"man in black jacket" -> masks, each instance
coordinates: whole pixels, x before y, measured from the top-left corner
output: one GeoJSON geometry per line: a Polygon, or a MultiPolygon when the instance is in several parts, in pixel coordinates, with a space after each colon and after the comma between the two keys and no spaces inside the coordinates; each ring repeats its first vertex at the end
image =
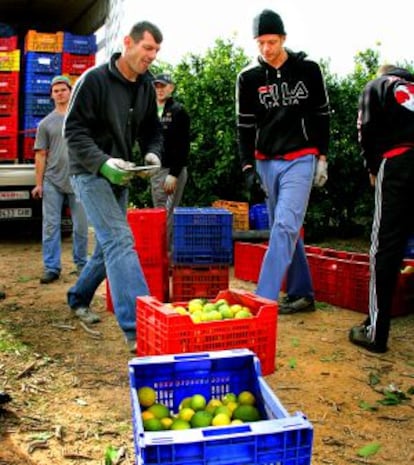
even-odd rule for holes
{"type": "Polygon", "coordinates": [[[329,102],[320,68],[315,62],[306,59],[304,52],[294,53],[284,47],[286,36],[284,25],[279,15],[271,10],[264,10],[253,20],[253,35],[256,40],[260,54],[258,60],[241,71],[237,77],[236,94],[236,106],[239,153],[243,172],[249,189],[259,182],[266,193],[271,232],[268,248],[263,260],[256,292],[260,296],[274,300],[278,299],[282,282],[287,271],[288,294],[279,306],[279,314],[287,314],[314,310],[314,295],[309,267],[300,233],[307,208],[312,185],[323,186],[327,179],[327,167],[326,156],[329,139],[329,102]]]}
{"type": "Polygon", "coordinates": [[[371,237],[370,262],[369,315],[362,325],[354,327],[350,330],[349,338],[352,343],[375,353],[382,353],[386,351],[389,334],[392,302],[407,242],[414,229],[414,212],[412,201],[414,197],[414,75],[406,70],[390,65],[386,65],[378,70],[380,76],[367,84],[360,97],[358,117],[359,140],[371,183],[375,188],[375,209],[371,237]]]}
{"type": "Polygon", "coordinates": [[[188,176],[187,169],[187,163],[190,147],[190,118],[183,105],[174,99],[172,95],[175,89],[175,85],[170,75],[164,73],[156,76],[154,82],[159,116],[163,130],[164,149],[162,155],[162,169],[151,178],[151,186],[152,198],[154,207],[165,207],[167,211],[167,227],[169,248],[171,248],[173,221],[173,211],[175,207],[179,206],[181,201],[188,176]]]}
{"type": "Polygon", "coordinates": [[[107,275],[116,316],[132,353],[136,348],[136,296],[150,294],[134,245],[134,241],[126,216],[128,201],[128,183],[134,174],[129,170],[134,146],[137,142],[146,164],[160,166],[162,139],[161,127],[158,119],[154,88],[152,82],[153,77],[148,69],[158,53],[162,39],[161,31],[152,23],[144,21],[135,24],[123,42],[123,51],[113,55],[108,63],[88,70],[78,80],[73,91],[65,123],[65,135],[68,144],[71,180],[75,192],[83,204],[90,223],[94,229],[96,240],[95,250],[76,283],[68,292],[68,302],[75,315],[85,321],[92,323],[99,321],[99,317],[89,307],[96,290],[107,275]]]}

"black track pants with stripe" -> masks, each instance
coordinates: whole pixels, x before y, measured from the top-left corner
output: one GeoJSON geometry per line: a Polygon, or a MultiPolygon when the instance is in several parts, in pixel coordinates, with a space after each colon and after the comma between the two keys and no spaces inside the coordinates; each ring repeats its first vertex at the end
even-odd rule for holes
{"type": "Polygon", "coordinates": [[[371,238],[370,261],[370,281],[369,316],[366,322],[372,339],[377,345],[386,347],[390,329],[391,309],[393,296],[396,286],[408,238],[414,231],[414,149],[398,156],[383,160],[377,176],[375,190],[375,210],[371,238]]]}

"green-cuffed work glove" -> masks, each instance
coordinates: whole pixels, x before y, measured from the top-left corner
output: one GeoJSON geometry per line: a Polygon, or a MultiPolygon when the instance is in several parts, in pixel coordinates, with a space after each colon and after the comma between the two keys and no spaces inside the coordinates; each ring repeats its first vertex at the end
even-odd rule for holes
{"type": "Polygon", "coordinates": [[[125,185],[131,180],[135,173],[127,170],[135,164],[119,158],[109,158],[100,168],[99,172],[105,177],[113,184],[118,185],[125,185]]]}

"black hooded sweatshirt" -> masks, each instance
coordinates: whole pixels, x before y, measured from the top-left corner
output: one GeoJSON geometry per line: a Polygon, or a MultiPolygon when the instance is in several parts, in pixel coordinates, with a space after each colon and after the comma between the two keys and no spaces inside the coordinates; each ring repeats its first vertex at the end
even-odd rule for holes
{"type": "Polygon", "coordinates": [[[304,52],[295,53],[287,49],[288,59],[280,68],[274,68],[259,57],[257,62],[250,65],[242,70],[237,77],[236,92],[236,108],[239,154],[242,167],[249,164],[254,165],[254,158],[269,159],[289,157],[292,153],[294,158],[305,152],[328,155],[330,113],[328,97],[320,68],[317,63],[307,59],[304,52]]]}

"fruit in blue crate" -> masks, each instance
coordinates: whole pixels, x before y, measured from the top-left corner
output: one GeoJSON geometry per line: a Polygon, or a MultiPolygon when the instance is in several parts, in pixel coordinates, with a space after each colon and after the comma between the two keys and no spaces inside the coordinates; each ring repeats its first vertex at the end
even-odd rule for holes
{"type": "Polygon", "coordinates": [[[156,399],[156,391],[152,388],[148,386],[144,386],[140,388],[139,387],[137,395],[140,405],[147,408],[154,404],[156,399]]]}
{"type": "Polygon", "coordinates": [[[184,420],[177,418],[178,419],[174,419],[172,424],[170,428],[172,430],[182,430],[189,429],[191,428],[191,424],[188,422],[184,420]]]}
{"type": "Polygon", "coordinates": [[[260,414],[258,410],[255,406],[251,405],[239,405],[234,411],[232,417],[234,419],[242,420],[244,422],[252,422],[259,421],[260,419],[260,414]]]}
{"type": "Polygon", "coordinates": [[[255,396],[249,391],[243,391],[241,392],[240,392],[237,398],[239,404],[242,405],[254,405],[256,402],[255,396]]]}
{"type": "Polygon", "coordinates": [[[158,418],[152,418],[143,421],[143,426],[145,431],[160,431],[164,429],[163,425],[160,419],[158,418]]]}
{"type": "Polygon", "coordinates": [[[211,398],[213,399],[210,399],[206,406],[205,410],[211,413],[215,413],[216,409],[221,406],[222,406],[222,404],[221,400],[216,398],[211,398]]]}
{"type": "Polygon", "coordinates": [[[214,426],[225,426],[230,424],[231,422],[231,418],[228,414],[224,413],[217,413],[219,414],[215,414],[212,420],[211,425],[214,426]]]}
{"type": "Polygon", "coordinates": [[[210,413],[205,410],[200,410],[195,413],[191,419],[191,425],[193,428],[206,427],[210,426],[213,418],[213,414],[210,413]]]}
{"type": "Polygon", "coordinates": [[[192,421],[191,420],[191,419],[195,413],[195,410],[189,407],[185,407],[180,410],[179,409],[178,418],[188,422],[192,421]]]}
{"type": "Polygon", "coordinates": [[[155,417],[159,419],[170,416],[170,412],[168,408],[164,405],[160,403],[155,403],[146,410],[152,413],[155,417]]]}
{"type": "Polygon", "coordinates": [[[230,403],[231,402],[237,402],[237,397],[235,393],[229,392],[230,393],[226,393],[221,399],[223,404],[226,405],[230,403]]]}
{"type": "Polygon", "coordinates": [[[193,410],[197,411],[205,409],[205,408],[207,404],[206,398],[203,395],[199,394],[194,394],[191,399],[190,406],[193,410]]]}

